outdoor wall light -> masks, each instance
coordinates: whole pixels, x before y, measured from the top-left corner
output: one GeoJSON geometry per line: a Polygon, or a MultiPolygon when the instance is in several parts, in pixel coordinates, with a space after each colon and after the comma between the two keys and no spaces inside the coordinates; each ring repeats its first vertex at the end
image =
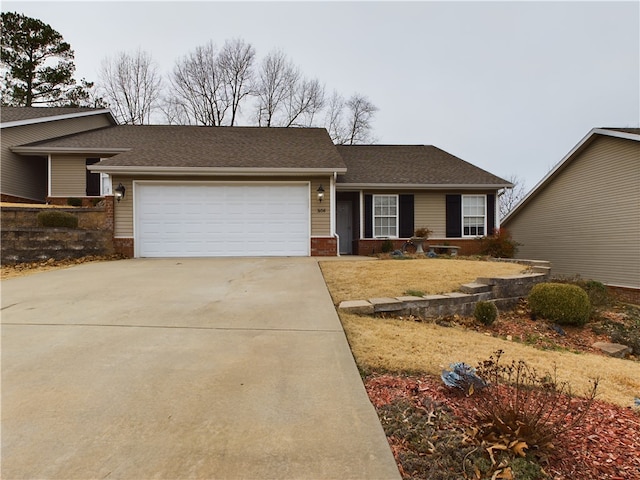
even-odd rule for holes
{"type": "Polygon", "coordinates": [[[320,185],[317,190],[318,201],[321,203],[324,197],[324,189],[322,185],[320,185]]]}
{"type": "Polygon", "coordinates": [[[118,202],[125,197],[126,189],[121,182],[114,190],[116,199],[118,202]]]}

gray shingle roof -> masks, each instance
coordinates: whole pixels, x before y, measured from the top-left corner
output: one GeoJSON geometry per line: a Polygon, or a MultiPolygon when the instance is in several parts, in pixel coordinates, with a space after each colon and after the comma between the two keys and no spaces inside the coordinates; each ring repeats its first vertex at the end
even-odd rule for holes
{"type": "Polygon", "coordinates": [[[79,107],[75,108],[69,107],[14,107],[4,106],[0,108],[0,122],[4,123],[18,121],[31,120],[70,114],[83,113],[102,110],[105,110],[85,107],[79,107]]]}
{"type": "Polygon", "coordinates": [[[375,185],[373,184],[412,185],[422,184],[429,185],[468,185],[505,186],[511,183],[452,155],[434,146],[417,145],[413,146],[391,145],[342,145],[337,148],[347,166],[347,173],[338,177],[338,184],[375,185]]]}
{"type": "Polygon", "coordinates": [[[99,165],[113,167],[176,167],[312,169],[327,169],[340,170],[346,167],[325,129],[317,128],[216,127],[178,126],[159,125],[155,126],[141,126],[121,125],[72,135],[28,145],[48,149],[98,149],[130,148],[131,150],[103,160],[99,165]]]}

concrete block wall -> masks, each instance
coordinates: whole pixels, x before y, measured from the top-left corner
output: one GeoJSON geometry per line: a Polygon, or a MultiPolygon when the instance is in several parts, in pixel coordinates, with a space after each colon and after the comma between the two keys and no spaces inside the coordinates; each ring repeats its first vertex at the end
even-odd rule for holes
{"type": "Polygon", "coordinates": [[[534,285],[548,280],[550,272],[546,271],[541,273],[534,272],[522,275],[486,278],[479,278],[475,282],[461,286],[460,291],[447,293],[439,295],[426,295],[422,297],[412,296],[403,296],[391,298],[373,298],[365,300],[342,301],[338,308],[343,311],[360,314],[371,315],[379,313],[390,313],[400,315],[412,315],[427,318],[434,318],[454,315],[471,316],[478,301],[491,301],[501,310],[507,310],[515,307],[520,299],[526,297],[534,285]]]}

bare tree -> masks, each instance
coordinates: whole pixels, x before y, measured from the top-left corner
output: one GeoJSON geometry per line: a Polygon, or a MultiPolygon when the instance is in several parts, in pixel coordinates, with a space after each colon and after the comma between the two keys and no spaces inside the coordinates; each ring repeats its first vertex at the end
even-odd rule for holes
{"type": "Polygon", "coordinates": [[[123,123],[138,125],[150,123],[150,118],[153,112],[158,109],[162,85],[162,79],[158,72],[157,66],[149,53],[139,50],[133,54],[122,52],[112,59],[108,58],[103,60],[100,72],[100,86],[105,100],[113,110],[117,118],[123,123]]]}
{"type": "Polygon", "coordinates": [[[347,121],[348,137],[347,144],[353,144],[369,143],[374,140],[371,134],[372,127],[371,123],[378,108],[364,96],[356,93],[350,97],[346,104],[348,112],[347,121]]]}
{"type": "Polygon", "coordinates": [[[328,132],[332,140],[336,144],[343,144],[347,143],[347,133],[343,119],[344,115],[345,103],[344,99],[338,92],[334,90],[327,103],[327,106],[324,125],[328,132]]]}
{"type": "Polygon", "coordinates": [[[354,94],[347,100],[334,91],[328,103],[325,125],[334,143],[339,144],[357,144],[370,143],[374,141],[372,134],[372,120],[378,108],[364,96],[358,93],[354,94]]]}
{"type": "Polygon", "coordinates": [[[200,46],[183,58],[177,61],[170,78],[171,91],[169,97],[165,102],[163,109],[168,121],[175,121],[185,124],[193,124],[209,126],[219,126],[223,124],[225,116],[230,106],[224,87],[223,75],[218,65],[218,60],[214,46],[211,42],[204,46],[200,46]]]}
{"type": "Polygon", "coordinates": [[[295,126],[300,126],[309,127],[313,125],[316,115],[321,111],[325,104],[325,99],[324,88],[317,79],[301,79],[295,85],[291,95],[288,99],[286,106],[287,116],[286,127],[295,126]]]}
{"type": "Polygon", "coordinates": [[[244,98],[252,93],[253,67],[255,56],[255,50],[253,46],[240,39],[233,39],[235,40],[226,41],[219,54],[217,64],[223,79],[224,86],[231,110],[231,116],[230,125],[234,127],[240,109],[240,105],[244,98]]]}
{"type": "Polygon", "coordinates": [[[255,91],[257,98],[257,115],[258,125],[270,127],[276,125],[278,120],[278,115],[282,110],[286,100],[292,96],[294,89],[299,77],[299,72],[287,58],[285,54],[279,50],[275,50],[267,55],[263,60],[256,78],[255,91]]]}
{"type": "Polygon", "coordinates": [[[509,182],[515,185],[511,188],[503,190],[500,196],[499,207],[500,219],[505,218],[508,213],[523,199],[526,194],[525,188],[520,178],[517,175],[513,174],[508,177],[509,182]]]}

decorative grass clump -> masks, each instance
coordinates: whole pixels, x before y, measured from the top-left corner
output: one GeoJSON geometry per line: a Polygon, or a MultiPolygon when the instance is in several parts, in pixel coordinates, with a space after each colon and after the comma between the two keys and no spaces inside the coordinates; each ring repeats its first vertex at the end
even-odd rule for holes
{"type": "Polygon", "coordinates": [[[571,325],[582,326],[589,320],[591,309],[589,298],[586,292],[581,288],[575,285],[556,283],[541,283],[534,286],[531,290],[528,299],[532,314],[536,315],[562,325],[571,325]]]}
{"type": "Polygon", "coordinates": [[[493,324],[496,319],[498,315],[498,311],[496,306],[494,303],[485,301],[480,301],[476,303],[474,311],[474,318],[478,321],[487,326],[493,324]]]}
{"type": "Polygon", "coordinates": [[[74,215],[67,212],[56,210],[46,210],[38,213],[37,217],[38,225],[45,227],[53,227],[74,228],[78,228],[78,218],[74,215]]]}
{"type": "Polygon", "coordinates": [[[381,249],[382,253],[388,253],[394,250],[394,246],[392,241],[388,239],[382,243],[381,249]]]}

